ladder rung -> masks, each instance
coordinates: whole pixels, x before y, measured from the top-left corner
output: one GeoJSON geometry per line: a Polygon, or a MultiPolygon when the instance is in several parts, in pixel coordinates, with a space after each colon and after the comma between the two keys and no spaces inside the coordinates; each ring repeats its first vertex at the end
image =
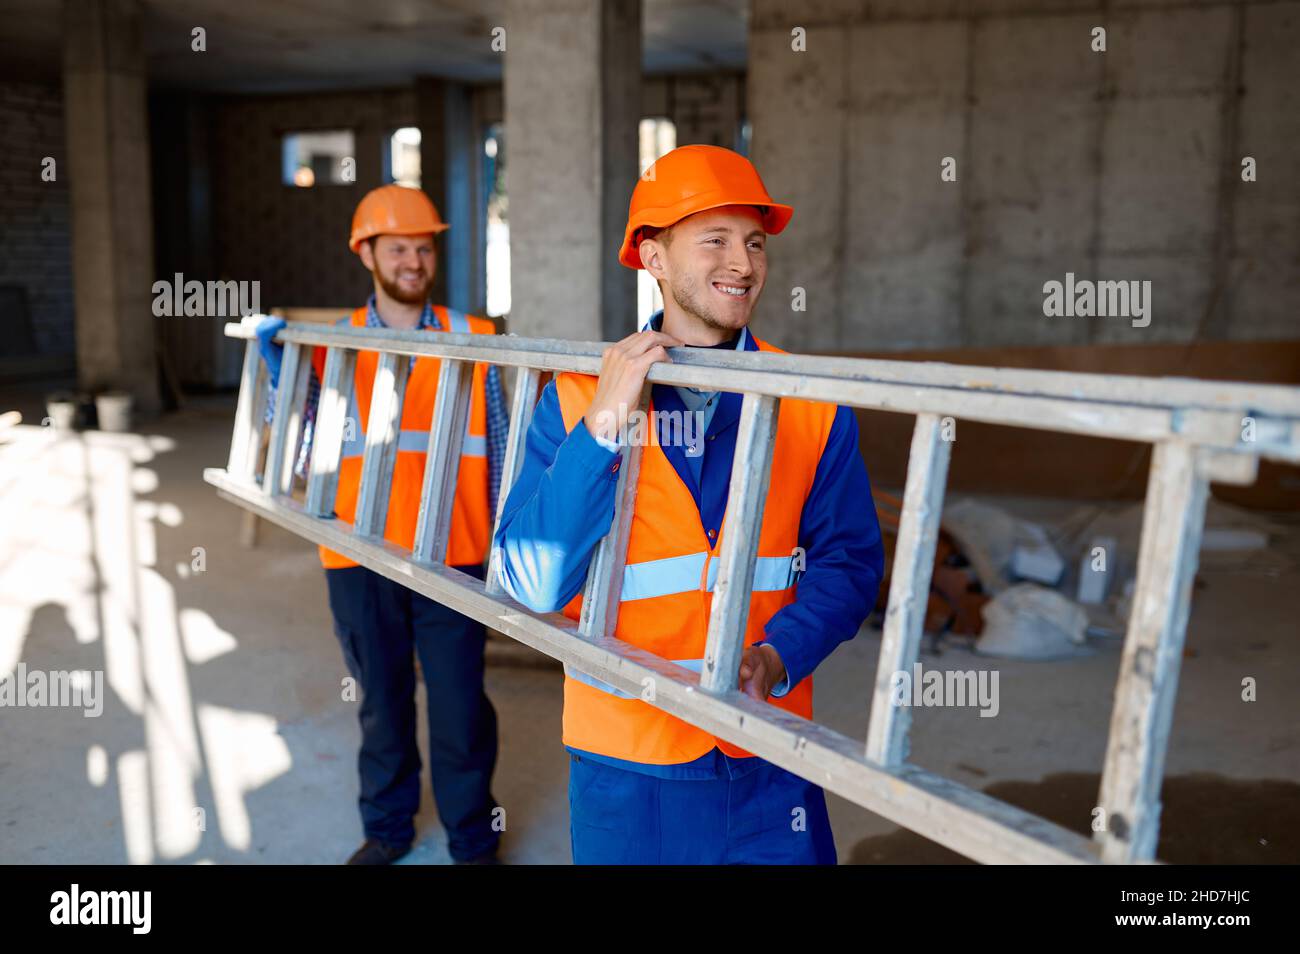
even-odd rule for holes
{"type": "MultiPolygon", "coordinates": [[[[332,346],[328,348],[312,444],[312,456],[305,505],[308,514],[315,517],[333,518],[339,469],[349,402],[353,387],[356,352],[344,347],[332,346]]],[[[354,428],[361,426],[358,421],[353,423],[354,428]]]]}
{"type": "Polygon", "coordinates": [[[269,380],[258,350],[258,340],[253,336],[246,345],[227,471],[237,479],[252,482],[256,476],[257,460],[268,397],[269,380]]]}
{"type": "Polygon", "coordinates": [[[1160,791],[1190,605],[1204,523],[1208,485],[1198,457],[1206,453],[1182,441],[1159,442],[1153,450],[1141,530],[1137,576],[1118,676],[1098,804],[1105,812],[1105,827],[1094,836],[1101,845],[1103,861],[1118,863],[1146,862],[1154,859],[1160,818],[1160,791]]]}
{"type": "MultiPolygon", "coordinates": [[[[496,535],[509,492],[519,473],[525,457],[526,438],[537,402],[541,372],[535,368],[520,366],[516,373],[507,445],[503,465],[496,511],[493,522],[493,540],[496,535]]],[[[499,580],[500,554],[496,548],[492,546],[485,584],[487,593],[491,595],[501,595],[503,591],[499,580]]]]}
{"type": "Polygon", "coordinates": [[[700,680],[702,688],[718,693],[737,689],[740,663],[743,654],[757,552],[770,477],[773,451],[780,406],[778,398],[748,393],[744,395],[739,421],[717,572],[713,593],[703,667],[700,680]]]}
{"type": "Polygon", "coordinates": [[[272,495],[288,493],[292,485],[293,459],[309,373],[302,365],[303,346],[290,342],[284,346],[276,404],[271,424],[271,431],[263,477],[263,492],[272,495]]]}
{"type": "MultiPolygon", "coordinates": [[[[610,529],[595,548],[584,587],[584,596],[578,631],[587,638],[600,638],[614,633],[617,622],[626,557],[635,510],[637,484],[643,449],[642,445],[634,443],[621,449],[622,460],[615,495],[615,509],[610,529]]],[[[648,381],[643,388],[637,409],[644,411],[648,408],[652,385],[648,381]]]]}
{"type": "Polygon", "coordinates": [[[413,559],[426,562],[440,562],[445,559],[450,536],[450,529],[464,437],[469,420],[475,364],[449,358],[441,360],[437,395],[431,423],[422,490],[413,546],[413,559]]]}
{"type": "Polygon", "coordinates": [[[410,356],[386,352],[381,354],[377,365],[367,423],[353,532],[362,536],[384,536],[393,468],[395,463],[401,427],[404,393],[411,363],[410,356]]]}
{"type": "Polygon", "coordinates": [[[916,415],[904,494],[897,535],[888,604],[871,705],[866,746],[866,757],[885,766],[901,765],[907,756],[910,708],[893,705],[893,674],[901,671],[910,673],[918,657],[926,614],[952,444],[942,436],[942,420],[935,414],[916,415]]]}

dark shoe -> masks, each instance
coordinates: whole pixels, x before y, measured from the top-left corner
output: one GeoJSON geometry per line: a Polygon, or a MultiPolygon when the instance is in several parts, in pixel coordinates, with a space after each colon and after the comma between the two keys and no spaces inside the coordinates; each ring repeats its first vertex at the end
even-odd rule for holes
{"type": "Polygon", "coordinates": [[[349,858],[346,864],[351,865],[381,865],[390,864],[405,856],[411,849],[411,844],[396,845],[368,838],[363,845],[349,858]]]}
{"type": "Polygon", "coordinates": [[[491,850],[468,859],[453,859],[453,863],[457,865],[500,865],[504,863],[497,857],[496,849],[491,850]]]}

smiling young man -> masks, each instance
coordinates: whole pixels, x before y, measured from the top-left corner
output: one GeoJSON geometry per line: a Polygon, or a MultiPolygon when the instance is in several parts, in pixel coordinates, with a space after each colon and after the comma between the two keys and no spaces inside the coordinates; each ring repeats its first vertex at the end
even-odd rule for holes
{"type": "MultiPolygon", "coordinates": [[[[501,581],[509,593],[531,609],[579,618],[582,588],[593,550],[612,524],[623,425],[638,404],[648,368],[676,347],[778,352],[747,329],[767,275],[767,239],[785,229],[793,210],[772,200],[751,163],[732,151],[709,146],[685,146],[660,158],[635,186],[620,261],[630,268],[646,268],[663,289],[665,306],[644,329],[605,349],[599,377],[563,373],[543,391],[527,437],[525,462],[509,496],[494,543],[501,553],[501,581]]],[[[835,863],[836,856],[822,789],[590,676],[570,669],[565,676],[564,743],[570,754],[571,846],[576,863],[835,863]]],[[[858,451],[856,419],[847,408],[787,399],[781,405],[739,679],[741,691],[810,719],[813,670],[839,643],[853,637],[874,603],[884,562],[867,473],[858,451]]],[[[703,415],[704,453],[692,454],[661,425],[643,451],[615,636],[694,671],[701,667],[725,514],[741,395],[653,385],[652,409],[703,415]]]]}
{"type": "MultiPolygon", "coordinates": [[[[493,863],[500,838],[490,784],[497,753],[497,716],[484,690],[484,626],[321,546],[334,625],[347,668],[360,687],[360,813],[366,839],[349,864],[388,864],[408,853],[415,835],[414,818],[419,807],[421,761],[416,739],[415,656],[426,686],[431,784],[452,859],[458,863],[493,863]]],[[[420,190],[390,184],[368,192],[355,209],[349,245],[373,279],[370,300],[338,323],[355,326],[482,334],[495,334],[493,322],[429,303],[437,262],[435,236],[448,228],[430,199],[420,190]]],[[[445,563],[482,580],[508,424],[496,368],[474,365],[468,434],[464,438],[445,563]]],[[[406,385],[384,537],[401,548],[411,548],[417,523],[430,424],[438,396],[439,359],[414,359],[406,385]]],[[[347,415],[356,424],[344,438],[334,510],[341,520],[354,521],[372,390],[378,363],[377,352],[359,351],[347,415]]],[[[282,350],[272,339],[285,322],[268,318],[257,331],[275,385],[282,350]]],[[[313,349],[314,385],[324,377],[325,349],[313,349]]]]}

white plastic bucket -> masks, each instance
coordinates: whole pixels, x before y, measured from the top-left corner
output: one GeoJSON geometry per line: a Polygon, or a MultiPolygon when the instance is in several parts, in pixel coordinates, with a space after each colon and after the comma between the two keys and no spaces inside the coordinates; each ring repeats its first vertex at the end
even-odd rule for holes
{"type": "Polygon", "coordinates": [[[101,431],[120,433],[131,431],[132,396],[122,392],[108,392],[96,396],[95,401],[98,426],[101,431]]]}
{"type": "Polygon", "coordinates": [[[57,432],[70,432],[74,430],[77,417],[78,405],[71,399],[47,399],[46,408],[47,416],[51,427],[57,432]]]}

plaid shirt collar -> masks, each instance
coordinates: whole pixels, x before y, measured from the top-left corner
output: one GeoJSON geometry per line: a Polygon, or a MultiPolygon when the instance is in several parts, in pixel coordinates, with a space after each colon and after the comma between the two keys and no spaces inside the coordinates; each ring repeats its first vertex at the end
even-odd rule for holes
{"type": "MultiPolygon", "coordinates": [[[[426,301],[417,326],[418,330],[432,328],[436,330],[441,330],[441,326],[433,310],[431,303],[426,301]]],[[[367,302],[366,327],[373,328],[383,328],[387,327],[381,318],[377,310],[376,296],[372,293],[367,302]]]]}

